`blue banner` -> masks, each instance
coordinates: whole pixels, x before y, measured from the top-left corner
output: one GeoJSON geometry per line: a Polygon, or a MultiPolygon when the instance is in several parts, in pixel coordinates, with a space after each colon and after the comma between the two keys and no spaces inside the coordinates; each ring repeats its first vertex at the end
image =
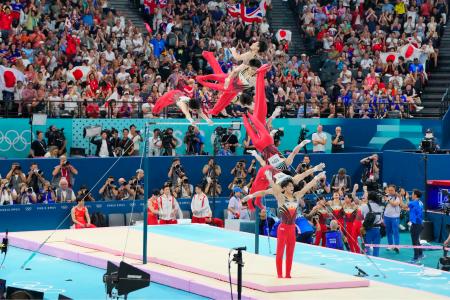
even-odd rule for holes
{"type": "MultiPolygon", "coordinates": [[[[448,133],[443,140],[442,131],[442,122],[438,120],[421,120],[417,119],[411,120],[387,119],[380,120],[370,119],[276,119],[273,123],[274,128],[284,129],[284,135],[281,139],[280,150],[291,150],[297,145],[301,127],[309,130],[306,137],[311,138],[312,133],[316,131],[317,125],[322,124],[328,137],[326,148],[329,152],[331,148],[331,137],[334,133],[335,127],[340,125],[345,141],[346,152],[376,151],[395,149],[416,149],[424,135],[427,128],[431,128],[440,142],[448,140],[448,133]]],[[[45,132],[51,124],[63,129],[67,140],[67,150],[71,147],[90,148],[90,153],[94,153],[95,147],[89,144],[89,140],[83,137],[83,129],[88,126],[97,125],[105,129],[115,128],[120,131],[124,128],[129,128],[132,123],[139,129],[144,132],[145,122],[151,122],[149,128],[151,132],[156,128],[163,129],[170,127],[174,129],[174,135],[178,142],[177,154],[181,155],[185,153],[185,146],[183,139],[189,124],[183,119],[51,119],[47,119],[47,126],[34,126],[32,131],[41,130],[45,132]]],[[[28,119],[0,119],[0,157],[21,158],[28,157],[31,140],[31,128],[28,119]]],[[[246,135],[240,119],[214,119],[217,125],[211,126],[204,124],[200,125],[200,129],[205,139],[205,151],[211,154],[215,136],[214,131],[217,126],[230,127],[231,123],[235,122],[235,132],[241,145],[246,135]]],[[[242,154],[243,150],[241,146],[238,150],[238,154],[242,154]]]]}

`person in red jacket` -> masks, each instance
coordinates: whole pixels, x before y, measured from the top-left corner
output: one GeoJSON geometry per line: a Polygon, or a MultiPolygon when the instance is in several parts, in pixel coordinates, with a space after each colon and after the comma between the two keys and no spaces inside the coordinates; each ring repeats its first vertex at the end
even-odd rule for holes
{"type": "Polygon", "coordinates": [[[79,197],[76,199],[77,205],[72,208],[71,213],[72,220],[74,223],[76,229],[89,228],[96,228],[96,226],[92,224],[91,225],[91,221],[87,207],[86,208],[84,204],[85,204],[84,197],[79,197]]]}
{"type": "Polygon", "coordinates": [[[9,7],[5,5],[1,10],[0,13],[0,28],[2,35],[2,37],[4,41],[8,39],[10,31],[11,31],[11,27],[13,20],[13,18],[11,12],[10,7],[9,7]]]}

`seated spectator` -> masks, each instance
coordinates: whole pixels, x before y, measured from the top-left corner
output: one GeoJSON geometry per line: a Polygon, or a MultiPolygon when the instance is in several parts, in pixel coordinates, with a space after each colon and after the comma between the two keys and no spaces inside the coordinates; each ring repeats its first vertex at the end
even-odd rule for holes
{"type": "Polygon", "coordinates": [[[340,190],[345,193],[349,192],[352,186],[351,184],[351,180],[350,176],[346,174],[346,169],[344,168],[340,168],[338,172],[338,174],[333,175],[331,182],[331,187],[334,193],[340,190]]]}
{"type": "Polygon", "coordinates": [[[159,223],[158,219],[159,217],[159,204],[158,199],[160,195],[159,189],[158,191],[157,189],[152,192],[152,196],[148,199],[147,210],[147,224],[150,225],[158,225],[159,223]]]}
{"type": "Polygon", "coordinates": [[[76,199],[77,205],[72,208],[71,211],[71,215],[73,223],[74,223],[75,229],[90,228],[96,228],[96,226],[92,224],[91,225],[91,221],[89,213],[87,207],[85,207],[83,197],[79,197],[76,199]]]}
{"type": "Polygon", "coordinates": [[[58,158],[59,156],[59,152],[58,147],[54,146],[50,146],[49,148],[48,146],[48,150],[45,154],[44,157],[47,158],[58,158]]]}
{"type": "Polygon", "coordinates": [[[95,156],[102,157],[113,157],[113,148],[111,143],[109,139],[108,138],[108,134],[104,129],[101,133],[101,135],[100,139],[96,139],[96,137],[92,137],[90,141],[92,144],[96,145],[96,149],[95,156]]]}
{"type": "Polygon", "coordinates": [[[226,134],[222,136],[221,142],[224,148],[225,144],[227,144],[230,146],[228,147],[232,154],[234,154],[236,153],[236,149],[239,145],[239,141],[236,135],[233,133],[234,131],[233,127],[229,127],[226,134]]]}
{"type": "Polygon", "coordinates": [[[233,155],[233,154],[230,149],[230,144],[226,143],[225,144],[224,143],[219,151],[218,150],[217,156],[229,156],[233,155]]]}
{"type": "Polygon", "coordinates": [[[60,203],[67,202],[73,202],[76,200],[76,196],[74,192],[69,186],[68,182],[65,178],[61,178],[59,182],[59,186],[56,190],[56,202],[60,203]]]}
{"type": "Polygon", "coordinates": [[[105,183],[99,190],[99,194],[101,195],[101,199],[106,201],[113,200],[117,200],[118,191],[116,186],[114,184],[114,178],[113,176],[109,176],[105,183]]]}
{"type": "Polygon", "coordinates": [[[201,185],[196,185],[195,190],[195,194],[192,199],[191,203],[192,219],[192,223],[206,223],[206,219],[211,216],[211,209],[209,203],[208,197],[206,195],[203,191],[201,185]]]}

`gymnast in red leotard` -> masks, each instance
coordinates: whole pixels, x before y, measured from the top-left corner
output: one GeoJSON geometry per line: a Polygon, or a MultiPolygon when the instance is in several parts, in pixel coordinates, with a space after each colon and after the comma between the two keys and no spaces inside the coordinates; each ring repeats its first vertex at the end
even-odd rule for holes
{"type": "Polygon", "coordinates": [[[195,123],[191,115],[190,111],[194,111],[211,126],[213,123],[208,117],[203,110],[199,101],[195,99],[195,95],[196,85],[194,79],[187,80],[187,84],[181,83],[178,88],[167,92],[158,99],[152,111],[155,114],[159,114],[164,108],[173,104],[177,105],[191,124],[195,123]]]}
{"type": "Polygon", "coordinates": [[[285,278],[291,278],[291,271],[296,240],[296,227],[295,222],[297,215],[297,211],[299,204],[303,207],[305,206],[303,199],[304,194],[316,185],[319,180],[325,176],[325,172],[322,172],[314,177],[312,181],[305,185],[300,191],[294,192],[294,188],[297,183],[293,178],[288,177],[272,185],[272,188],[267,190],[257,192],[243,198],[243,201],[259,196],[270,194],[274,195],[277,200],[279,213],[281,221],[277,231],[277,242],[276,265],[278,279],[283,277],[282,267],[283,257],[286,249],[286,261],[285,278]]]}
{"type": "Polygon", "coordinates": [[[72,220],[74,224],[76,229],[89,228],[95,228],[96,226],[92,224],[90,218],[89,213],[87,207],[85,207],[84,202],[84,198],[78,198],[76,199],[77,205],[72,208],[71,213],[72,220]]]}

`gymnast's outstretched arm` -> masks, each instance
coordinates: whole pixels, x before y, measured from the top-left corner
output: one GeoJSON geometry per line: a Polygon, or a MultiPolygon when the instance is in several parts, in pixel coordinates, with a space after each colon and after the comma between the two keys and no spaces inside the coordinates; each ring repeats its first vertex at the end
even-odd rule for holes
{"type": "Polygon", "coordinates": [[[286,166],[288,166],[288,167],[292,164],[295,157],[303,147],[307,144],[311,142],[310,140],[303,140],[300,144],[296,146],[286,159],[285,162],[286,166]]]}
{"type": "Polygon", "coordinates": [[[293,178],[294,184],[296,185],[305,178],[311,175],[315,172],[321,171],[325,168],[325,164],[323,163],[320,164],[303,172],[299,174],[296,174],[293,178]]]}
{"type": "Polygon", "coordinates": [[[325,172],[322,172],[317,175],[299,191],[294,193],[294,195],[299,203],[301,198],[302,201],[303,196],[308,192],[316,185],[319,180],[325,177],[325,172]]]}

